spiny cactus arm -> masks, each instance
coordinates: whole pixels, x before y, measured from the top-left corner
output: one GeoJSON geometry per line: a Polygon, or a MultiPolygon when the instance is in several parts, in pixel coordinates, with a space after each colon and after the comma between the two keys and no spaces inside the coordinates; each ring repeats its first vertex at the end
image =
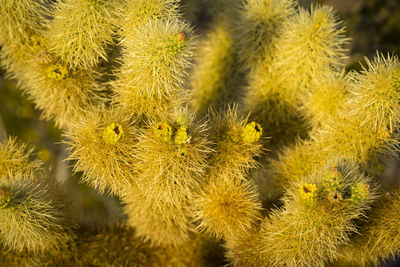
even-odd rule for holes
{"type": "Polygon", "coordinates": [[[190,219],[190,214],[189,203],[184,199],[180,199],[172,194],[167,198],[159,199],[155,202],[151,196],[147,195],[145,189],[137,187],[125,188],[126,194],[121,197],[125,204],[124,211],[128,218],[128,225],[136,229],[136,235],[151,243],[154,246],[178,246],[182,245],[190,240],[190,234],[195,231],[190,219]],[[170,200],[174,199],[175,203],[170,200]]]}
{"type": "Polygon", "coordinates": [[[357,159],[368,168],[367,162],[377,163],[381,154],[393,154],[397,149],[398,139],[395,131],[398,127],[399,121],[399,94],[397,80],[398,71],[400,66],[397,57],[388,56],[387,58],[377,55],[373,61],[369,63],[369,70],[365,69],[360,73],[350,73],[351,80],[349,97],[342,110],[338,115],[344,119],[340,120],[333,120],[330,126],[324,127],[315,139],[320,139],[322,146],[326,147],[328,151],[337,150],[341,152],[357,159]]]}
{"type": "Polygon", "coordinates": [[[46,182],[21,181],[18,183],[2,183],[2,188],[0,191],[2,202],[0,213],[1,220],[0,225],[0,238],[2,243],[9,248],[20,252],[29,251],[34,252],[55,250],[64,248],[69,240],[75,237],[72,230],[73,224],[68,218],[67,209],[64,202],[60,198],[46,182]]]}
{"type": "Polygon", "coordinates": [[[5,266],[38,267],[67,266],[75,266],[79,267],[92,266],[147,266],[151,267],[164,266],[168,267],[185,266],[193,266],[197,267],[208,266],[216,263],[215,255],[218,254],[220,258],[222,252],[217,243],[211,240],[203,238],[198,235],[191,237],[189,241],[178,247],[169,246],[165,247],[152,246],[149,242],[145,242],[140,238],[135,237],[135,230],[120,223],[115,224],[88,228],[82,227],[76,230],[76,238],[70,241],[67,247],[62,251],[53,251],[50,253],[26,253],[22,254],[14,251],[10,251],[3,247],[0,247],[0,265],[5,266]]]}
{"type": "Polygon", "coordinates": [[[323,124],[329,125],[334,120],[339,118],[338,115],[343,108],[348,98],[351,83],[349,77],[343,72],[339,73],[331,72],[327,72],[325,79],[314,81],[316,90],[304,92],[304,94],[300,96],[302,104],[300,107],[300,112],[302,112],[306,118],[307,121],[311,126],[313,130],[320,129],[323,124]]]}
{"type": "MultiPolygon", "coordinates": [[[[103,96],[104,87],[98,84],[99,74],[89,70],[73,70],[60,63],[55,55],[49,52],[48,41],[43,34],[45,27],[43,24],[50,16],[42,10],[49,10],[50,3],[34,1],[12,1],[2,6],[2,18],[6,17],[16,10],[22,13],[18,23],[8,20],[1,26],[2,30],[11,28],[12,29],[16,26],[20,27],[21,34],[24,34],[24,39],[14,41],[20,46],[17,50],[5,43],[3,44],[4,58],[6,64],[14,66],[9,68],[12,74],[18,79],[21,86],[38,108],[43,110],[42,116],[47,119],[54,119],[57,125],[61,127],[67,127],[68,122],[81,114],[87,106],[103,104],[103,96]],[[26,51],[22,58],[17,54],[26,51]],[[12,7],[16,9],[10,10],[6,9],[12,7]],[[32,26],[33,30],[29,30],[32,26]],[[41,2],[43,6],[39,5],[41,2]]],[[[13,40],[13,36],[8,36],[7,40],[13,40]]]]}
{"type": "Polygon", "coordinates": [[[359,231],[359,233],[354,235],[349,245],[342,248],[341,252],[342,256],[340,260],[349,263],[358,264],[362,266],[371,266],[369,265],[379,266],[384,260],[393,259],[399,255],[400,242],[399,227],[398,222],[400,218],[399,208],[400,202],[400,197],[397,191],[393,192],[387,192],[373,205],[372,209],[368,214],[368,221],[363,224],[359,231]]]}
{"type": "Polygon", "coordinates": [[[42,112],[42,117],[48,120],[54,120],[58,127],[66,129],[70,126],[69,124],[83,116],[87,108],[101,107],[106,102],[105,89],[104,85],[99,84],[100,74],[90,70],[73,70],[57,62],[54,58],[44,62],[37,58],[33,58],[26,66],[24,76],[21,80],[22,89],[27,92],[28,96],[42,112]]]}
{"type": "Polygon", "coordinates": [[[113,36],[115,31],[115,27],[120,15],[118,7],[122,1],[96,0],[67,0],[56,2],[54,6],[53,18],[48,22],[46,34],[48,41],[49,50],[59,57],[62,63],[70,69],[91,69],[97,65],[101,59],[107,61],[107,46],[114,45],[113,36]]]}
{"type": "Polygon", "coordinates": [[[137,28],[150,21],[165,20],[173,20],[181,17],[180,16],[178,11],[179,5],[178,6],[179,0],[121,0],[124,2],[120,7],[120,13],[122,14],[122,18],[119,25],[119,33],[121,37],[122,45],[125,46],[124,43],[128,43],[132,41],[132,30],[137,28]]]}
{"type": "Polygon", "coordinates": [[[162,120],[154,120],[145,128],[139,138],[137,155],[138,161],[136,165],[137,174],[135,178],[136,186],[128,188],[122,199],[126,203],[125,212],[129,218],[129,224],[136,227],[138,235],[142,236],[156,244],[169,244],[178,245],[188,240],[189,234],[193,229],[190,220],[190,206],[193,201],[195,191],[202,187],[204,176],[208,166],[207,159],[210,153],[210,148],[204,125],[196,121],[193,114],[185,109],[176,111],[175,115],[165,114],[162,120]]]}
{"type": "Polygon", "coordinates": [[[62,191],[56,189],[57,185],[52,181],[46,177],[46,174],[42,168],[42,164],[32,155],[32,150],[26,145],[21,143],[19,147],[15,147],[18,143],[12,138],[7,138],[4,144],[0,144],[1,161],[2,159],[0,182],[0,241],[5,247],[22,253],[26,251],[31,252],[41,252],[64,248],[67,242],[74,237],[73,230],[74,225],[68,217],[68,208],[66,202],[61,199],[62,191]]]}
{"type": "MultiPolygon", "coordinates": [[[[374,189],[369,183],[370,179],[364,176],[359,172],[355,163],[350,161],[334,164],[330,164],[324,169],[318,170],[301,182],[292,184],[286,193],[283,208],[274,210],[262,223],[255,242],[244,238],[242,242],[239,238],[228,241],[229,246],[235,250],[230,253],[232,257],[239,248],[247,250],[249,255],[253,255],[253,258],[248,258],[245,251],[239,254],[244,256],[244,262],[251,262],[250,266],[256,266],[260,262],[272,266],[324,266],[327,260],[337,258],[339,251],[339,246],[349,242],[350,233],[357,230],[354,220],[364,215],[365,211],[370,205],[375,196],[374,189]]],[[[240,263],[240,259],[235,259],[240,263]]]]}
{"type": "Polygon", "coordinates": [[[274,61],[280,74],[279,81],[296,99],[306,91],[313,91],[318,90],[313,83],[318,80],[325,79],[325,75],[330,73],[330,71],[341,71],[344,66],[344,61],[347,52],[348,40],[344,35],[344,27],[335,14],[332,8],[325,6],[312,7],[310,11],[300,8],[298,13],[290,18],[283,26],[282,32],[275,44],[277,49],[274,61]],[[296,85],[290,89],[291,85],[296,85]]]}
{"type": "Polygon", "coordinates": [[[371,68],[360,73],[353,73],[346,77],[348,90],[342,103],[335,112],[330,114],[330,119],[312,132],[311,140],[305,141],[283,151],[278,161],[273,161],[272,166],[279,181],[298,179],[302,175],[310,171],[313,165],[318,166],[322,162],[321,158],[339,154],[344,157],[356,159],[367,171],[373,172],[382,154],[393,154],[398,143],[394,130],[398,122],[397,114],[399,106],[397,101],[398,93],[394,79],[397,72],[398,61],[396,57],[383,58],[379,56],[370,64],[371,68]],[[381,121],[374,120],[372,113],[377,114],[381,121]],[[378,93],[376,97],[372,97],[374,93],[378,93]],[[384,95],[380,96],[379,89],[384,95]],[[301,161],[303,165],[299,166],[301,161]]]}
{"type": "Polygon", "coordinates": [[[194,203],[195,210],[193,215],[198,230],[208,235],[218,238],[232,238],[232,236],[243,236],[252,231],[252,228],[261,220],[261,204],[259,195],[251,181],[247,181],[242,178],[232,177],[230,180],[228,177],[224,179],[212,179],[205,187],[196,199],[194,203]]]}
{"type": "Polygon", "coordinates": [[[272,137],[272,145],[276,142],[284,143],[285,136],[290,136],[302,134],[304,127],[302,127],[298,117],[292,106],[291,99],[287,97],[286,90],[277,84],[278,79],[277,72],[273,72],[273,67],[271,64],[276,52],[275,46],[276,40],[282,33],[283,25],[295,12],[293,1],[275,1],[264,0],[260,1],[249,1],[244,4],[242,9],[238,13],[238,19],[240,23],[235,23],[235,35],[234,40],[238,47],[237,52],[246,69],[250,69],[248,76],[248,84],[243,101],[243,109],[250,114],[250,119],[255,120],[260,122],[265,130],[266,136],[272,137]],[[246,38],[241,37],[242,32],[245,34],[246,38]],[[285,132],[280,131],[284,126],[285,132]]]}
{"type": "Polygon", "coordinates": [[[371,127],[378,132],[386,132],[389,136],[398,128],[400,121],[400,107],[399,102],[400,92],[400,63],[398,57],[394,56],[377,54],[372,61],[366,59],[367,64],[360,73],[356,72],[349,73],[352,81],[350,92],[353,97],[350,104],[352,111],[350,114],[354,114],[362,118],[362,124],[371,127]]]}
{"type": "Polygon", "coordinates": [[[235,79],[234,75],[237,65],[232,36],[232,27],[227,18],[221,18],[217,21],[213,22],[213,26],[205,38],[200,44],[196,52],[196,62],[193,68],[190,79],[191,90],[190,93],[190,101],[192,109],[202,114],[206,114],[210,107],[218,108],[230,101],[234,100],[235,86],[235,79]]]}
{"type": "MultiPolygon", "coordinates": [[[[208,167],[207,159],[211,151],[206,129],[206,124],[196,120],[193,113],[185,109],[177,109],[175,114],[170,115],[166,114],[162,120],[158,121],[157,119],[149,123],[148,127],[144,130],[139,138],[138,149],[136,156],[138,159],[137,169],[138,175],[136,182],[139,186],[145,190],[148,195],[154,199],[156,205],[157,199],[167,199],[173,196],[180,198],[191,199],[193,196],[193,191],[201,185],[203,177],[208,167]]],[[[173,199],[168,200],[173,202],[173,199]]]]}
{"type": "Polygon", "coordinates": [[[258,64],[262,64],[265,62],[271,62],[275,52],[275,41],[282,33],[282,26],[289,18],[295,14],[297,5],[296,1],[290,0],[251,0],[243,3],[238,12],[238,16],[237,20],[233,22],[235,46],[238,52],[240,60],[247,69],[254,69],[258,64]]]}
{"type": "Polygon", "coordinates": [[[260,156],[263,151],[263,149],[260,143],[262,136],[262,129],[259,123],[253,122],[249,122],[237,115],[237,106],[228,107],[228,111],[219,113],[213,112],[211,116],[211,134],[210,138],[214,141],[214,151],[209,160],[210,166],[206,178],[206,184],[203,189],[200,189],[194,203],[194,220],[199,230],[209,235],[221,238],[228,236],[243,234],[243,232],[249,232],[260,218],[261,205],[259,195],[253,183],[248,180],[247,174],[250,168],[255,168],[258,164],[254,157],[260,156]]]}
{"type": "Polygon", "coordinates": [[[263,129],[260,124],[254,121],[248,121],[248,118],[241,118],[237,110],[237,106],[229,106],[227,111],[223,112],[211,112],[210,119],[210,137],[214,144],[214,152],[209,160],[210,168],[209,172],[210,180],[225,179],[235,179],[242,178],[249,170],[258,166],[258,164],[255,158],[261,155],[265,150],[261,144],[266,142],[268,138],[264,136],[263,129]]]}
{"type": "Polygon", "coordinates": [[[0,143],[0,173],[1,181],[6,183],[15,182],[19,180],[32,179],[38,178],[43,171],[42,167],[43,163],[37,159],[34,153],[34,148],[24,143],[20,142],[14,137],[9,137],[5,138],[4,142],[0,143]]]}
{"type": "Polygon", "coordinates": [[[150,20],[132,31],[129,40],[123,42],[124,49],[121,61],[122,65],[116,74],[117,80],[113,85],[113,90],[115,94],[114,100],[127,108],[132,110],[139,116],[144,114],[145,119],[152,118],[158,113],[171,112],[170,108],[180,102],[178,94],[182,93],[182,87],[187,74],[187,70],[192,56],[195,40],[192,29],[185,23],[175,18],[166,20],[150,20]]]}
{"type": "Polygon", "coordinates": [[[324,81],[334,73],[340,72],[343,67],[343,61],[347,40],[343,35],[343,29],[330,8],[322,6],[314,8],[310,11],[300,8],[297,13],[282,21],[276,31],[281,34],[274,39],[271,60],[258,63],[249,74],[249,83],[247,95],[244,101],[246,109],[254,113],[254,118],[262,122],[263,127],[269,131],[267,135],[271,136],[273,144],[277,140],[284,144],[292,143],[295,136],[306,137],[310,126],[305,116],[298,109],[302,106],[303,98],[314,92],[319,90],[319,86],[325,85],[324,81]]]}
{"type": "Polygon", "coordinates": [[[79,172],[83,172],[82,180],[101,191],[108,191],[112,194],[119,195],[122,188],[129,186],[135,182],[135,174],[134,167],[136,163],[137,139],[139,131],[134,124],[136,123],[132,116],[119,107],[105,108],[88,110],[78,119],[70,123],[70,128],[65,133],[65,141],[69,146],[68,150],[69,154],[68,159],[76,161],[74,167],[74,171],[79,172]]]}
{"type": "Polygon", "coordinates": [[[18,79],[22,73],[27,60],[38,51],[34,51],[40,46],[40,37],[44,27],[43,22],[45,18],[49,13],[47,8],[44,7],[50,3],[46,0],[11,0],[13,1],[3,0],[0,3],[0,43],[2,47],[1,56],[2,65],[7,69],[8,74],[18,79]]]}

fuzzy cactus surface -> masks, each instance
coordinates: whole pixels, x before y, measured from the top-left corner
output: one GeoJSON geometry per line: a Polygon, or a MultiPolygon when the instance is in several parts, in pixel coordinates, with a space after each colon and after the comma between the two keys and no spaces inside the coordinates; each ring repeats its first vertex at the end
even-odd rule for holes
{"type": "Polygon", "coordinates": [[[373,58],[366,58],[358,71],[346,69],[350,41],[343,24],[332,7],[319,4],[304,6],[305,1],[285,0],[0,0],[0,65],[40,112],[41,118],[59,129],[62,161],[71,167],[65,175],[55,171],[58,167],[45,162],[46,154],[13,136],[1,132],[0,153],[0,266],[270,266],[274,267],[329,266],[377,266],[400,255],[400,185],[387,171],[398,155],[400,122],[400,61],[397,55],[376,53],[373,58]],[[112,210],[113,216],[92,216],[100,206],[112,210]],[[96,196],[98,203],[92,206],[91,194],[96,196]],[[85,190],[76,189],[82,184],[86,185],[85,190]]]}

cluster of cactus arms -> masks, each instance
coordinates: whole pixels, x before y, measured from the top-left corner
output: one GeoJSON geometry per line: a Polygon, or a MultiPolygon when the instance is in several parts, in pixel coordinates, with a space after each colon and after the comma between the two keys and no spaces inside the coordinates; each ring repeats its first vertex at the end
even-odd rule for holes
{"type": "Polygon", "coordinates": [[[223,266],[334,266],[349,264],[360,266],[377,265],[400,254],[400,189],[396,182],[388,183],[388,162],[395,157],[399,146],[400,106],[400,60],[395,56],[377,54],[358,71],[345,71],[349,40],[333,9],[322,5],[303,7],[295,0],[90,0],[0,0],[0,54],[2,66],[41,112],[43,119],[53,121],[62,130],[67,160],[83,183],[120,200],[120,216],[114,221],[85,226],[77,220],[74,194],[44,166],[31,146],[8,135],[0,145],[0,266],[223,266]]]}

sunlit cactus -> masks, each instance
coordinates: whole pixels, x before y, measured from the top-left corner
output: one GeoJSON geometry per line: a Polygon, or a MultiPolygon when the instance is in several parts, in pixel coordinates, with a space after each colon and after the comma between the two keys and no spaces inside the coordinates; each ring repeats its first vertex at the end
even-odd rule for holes
{"type": "Polygon", "coordinates": [[[400,104],[400,63],[397,56],[377,53],[373,59],[366,59],[360,71],[348,71],[345,66],[349,43],[344,26],[331,7],[313,4],[307,8],[296,0],[199,1],[185,0],[0,0],[0,60],[9,78],[15,78],[23,92],[41,113],[41,118],[53,122],[60,131],[58,161],[41,162],[37,149],[0,131],[0,266],[11,266],[287,266],[335,266],[341,264],[380,265],[383,260],[400,256],[399,185],[386,177],[390,157],[396,156],[399,146],[400,104]],[[59,173],[57,167],[64,164],[71,168],[59,173]]]}

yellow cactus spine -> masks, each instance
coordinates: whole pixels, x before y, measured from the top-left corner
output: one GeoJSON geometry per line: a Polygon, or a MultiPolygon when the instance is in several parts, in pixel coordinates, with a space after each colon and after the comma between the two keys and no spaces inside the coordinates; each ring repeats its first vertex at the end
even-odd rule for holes
{"type": "MultiPolygon", "coordinates": [[[[400,116],[400,64],[397,56],[377,54],[357,71],[345,68],[349,40],[344,35],[345,29],[331,7],[308,4],[308,0],[0,0],[0,64],[40,111],[41,118],[54,121],[61,144],[35,152],[34,148],[7,136],[0,145],[0,266],[220,266],[224,265],[290,267],[335,265],[339,261],[362,265],[378,265],[385,259],[399,256],[400,196],[396,179],[389,179],[390,156],[398,156],[400,116]]],[[[13,114],[3,115],[3,103],[9,111],[9,95],[15,96],[6,83],[6,90],[0,90],[0,131],[13,132],[19,129],[8,129],[13,114]]],[[[47,135],[44,127],[40,127],[40,144],[47,135]]],[[[24,120],[23,131],[37,126],[24,120]]]]}
{"type": "Polygon", "coordinates": [[[72,69],[90,69],[97,65],[100,60],[107,60],[107,46],[113,44],[113,37],[115,25],[118,20],[117,8],[121,1],[108,1],[66,0],[55,3],[53,18],[48,24],[48,30],[45,34],[49,41],[48,46],[50,51],[57,55],[65,65],[72,69]]]}
{"type": "Polygon", "coordinates": [[[190,82],[191,84],[190,98],[193,109],[203,114],[207,112],[210,107],[216,108],[224,104],[229,100],[234,99],[235,90],[233,89],[238,86],[234,81],[234,74],[236,70],[235,65],[234,41],[232,35],[232,30],[227,20],[222,18],[214,22],[214,26],[207,36],[200,44],[196,59],[196,63],[192,70],[190,82]]]}
{"type": "Polygon", "coordinates": [[[156,20],[150,20],[133,29],[128,39],[122,42],[124,48],[122,61],[122,65],[117,74],[118,80],[113,83],[113,90],[115,94],[115,100],[127,109],[131,109],[139,116],[144,116],[145,119],[152,118],[164,112],[171,112],[180,102],[180,98],[177,94],[181,93],[183,84],[187,74],[187,70],[192,56],[195,40],[192,29],[185,23],[175,18],[174,19],[156,20]]]}
{"type": "Polygon", "coordinates": [[[399,122],[399,106],[398,102],[399,94],[399,88],[400,64],[398,58],[394,56],[385,56],[377,54],[373,61],[366,60],[367,64],[360,73],[353,72],[350,76],[353,82],[350,92],[354,97],[352,104],[353,109],[352,113],[364,119],[362,124],[367,125],[376,131],[386,130],[390,135],[397,126],[399,122]]]}
{"type": "Polygon", "coordinates": [[[272,211],[269,217],[264,218],[258,233],[254,234],[253,242],[246,239],[233,241],[237,243],[231,248],[236,249],[240,248],[246,251],[235,259],[240,263],[251,261],[251,266],[261,263],[273,266],[323,266],[329,261],[337,259],[342,245],[349,244],[350,234],[358,231],[354,220],[363,216],[375,197],[374,188],[366,189],[371,180],[360,173],[355,162],[348,160],[346,161],[336,161],[313,173],[301,182],[293,183],[286,193],[283,207],[272,211]],[[332,175],[332,166],[336,166],[338,171],[343,178],[338,181],[335,194],[330,191],[330,185],[326,183],[326,177],[332,175]],[[360,189],[356,192],[357,197],[362,196],[355,201],[354,188],[360,189]],[[250,260],[246,254],[251,255],[250,260]]]}
{"type": "Polygon", "coordinates": [[[72,231],[74,225],[68,217],[68,210],[65,202],[61,199],[62,191],[58,190],[59,195],[55,194],[56,185],[50,179],[46,178],[47,173],[43,170],[41,165],[31,154],[32,150],[27,150],[28,146],[22,143],[17,148],[15,139],[10,138],[0,145],[0,150],[2,161],[0,165],[1,174],[0,187],[0,238],[2,245],[19,253],[30,252],[41,252],[60,249],[65,247],[68,241],[74,238],[74,234],[72,231]]]}
{"type": "Polygon", "coordinates": [[[22,74],[21,71],[25,67],[27,59],[35,53],[34,49],[32,49],[33,44],[32,40],[40,36],[44,28],[43,22],[45,18],[50,13],[47,9],[43,8],[46,3],[46,0],[17,0],[7,1],[5,0],[0,2],[0,25],[4,25],[0,29],[0,44],[2,45],[1,64],[5,66],[10,74],[20,79],[22,74]]]}
{"type": "Polygon", "coordinates": [[[399,239],[397,227],[393,227],[399,217],[399,213],[397,208],[399,204],[399,198],[398,189],[393,192],[385,193],[373,206],[370,212],[371,220],[365,223],[351,241],[349,245],[342,248],[340,260],[346,263],[354,264],[358,264],[361,266],[368,266],[373,265],[378,266],[384,260],[393,258],[398,255],[399,239]]]}
{"type": "Polygon", "coordinates": [[[282,25],[287,19],[295,14],[295,9],[297,5],[296,1],[290,0],[251,0],[245,2],[240,10],[238,20],[235,24],[235,37],[236,45],[238,48],[240,58],[245,64],[247,68],[253,69],[259,64],[263,64],[263,61],[271,62],[276,48],[274,41],[282,32],[282,25]]]}
{"type": "Polygon", "coordinates": [[[196,210],[195,219],[198,224],[197,228],[201,231],[218,238],[238,236],[251,232],[251,230],[261,218],[261,205],[258,194],[255,190],[253,184],[249,182],[232,178],[231,180],[216,180],[209,183],[202,194],[198,198],[195,203],[196,210]]]}
{"type": "Polygon", "coordinates": [[[20,180],[31,179],[35,179],[40,176],[43,170],[43,164],[37,157],[34,153],[34,148],[26,144],[19,141],[14,137],[7,137],[4,143],[0,143],[0,176],[2,181],[7,183],[12,182],[16,182],[20,180]]]}
{"type": "Polygon", "coordinates": [[[159,121],[151,122],[143,131],[139,138],[137,146],[139,150],[135,153],[137,158],[135,181],[134,185],[124,190],[122,199],[126,203],[125,211],[129,218],[128,223],[137,229],[137,234],[157,245],[180,245],[189,240],[190,233],[194,231],[194,227],[191,221],[191,207],[194,202],[196,190],[204,184],[203,177],[208,166],[207,159],[211,151],[205,129],[205,125],[196,122],[193,115],[188,110],[177,110],[172,117],[166,116],[159,121]]]}
{"type": "Polygon", "coordinates": [[[78,121],[72,122],[70,127],[65,134],[70,141],[67,142],[70,152],[69,159],[78,161],[74,167],[75,171],[83,171],[83,175],[82,179],[102,191],[107,190],[113,194],[120,194],[121,189],[134,183],[134,171],[132,167],[136,161],[135,156],[138,130],[134,125],[135,122],[130,115],[125,113],[118,108],[112,109],[101,109],[87,111],[78,121]]]}

